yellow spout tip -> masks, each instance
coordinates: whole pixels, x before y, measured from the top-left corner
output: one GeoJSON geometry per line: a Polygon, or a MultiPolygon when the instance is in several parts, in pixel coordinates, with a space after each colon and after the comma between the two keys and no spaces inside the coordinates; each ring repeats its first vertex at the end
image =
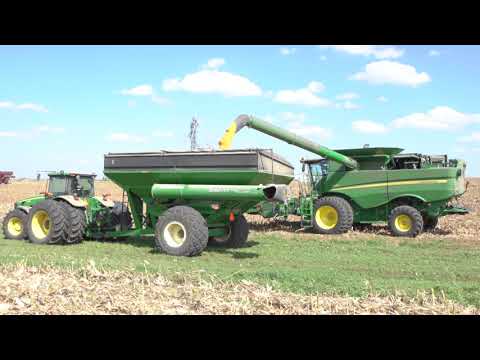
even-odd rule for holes
{"type": "Polygon", "coordinates": [[[221,150],[227,150],[230,148],[233,141],[233,138],[236,132],[236,123],[234,122],[226,131],[222,138],[221,138],[219,142],[219,146],[221,150]]]}

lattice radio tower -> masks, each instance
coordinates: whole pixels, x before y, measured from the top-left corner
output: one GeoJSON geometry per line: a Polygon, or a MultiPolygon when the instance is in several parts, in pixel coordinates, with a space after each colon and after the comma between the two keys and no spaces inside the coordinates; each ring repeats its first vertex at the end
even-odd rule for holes
{"type": "Polygon", "coordinates": [[[189,135],[191,146],[191,151],[193,151],[197,149],[198,148],[197,137],[197,131],[199,124],[199,123],[195,117],[193,117],[191,123],[190,127],[190,131],[189,135]]]}

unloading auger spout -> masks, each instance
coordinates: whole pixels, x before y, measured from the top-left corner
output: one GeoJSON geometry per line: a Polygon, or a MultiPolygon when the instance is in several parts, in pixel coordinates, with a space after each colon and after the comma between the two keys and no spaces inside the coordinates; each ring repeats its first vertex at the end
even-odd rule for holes
{"type": "Polygon", "coordinates": [[[247,115],[239,115],[232,123],[219,142],[219,146],[221,150],[226,150],[230,149],[234,137],[236,133],[246,126],[257,130],[271,136],[321,156],[340,163],[351,169],[357,169],[358,165],[356,160],[313,142],[292,132],[283,129],[263,120],[247,115]]]}

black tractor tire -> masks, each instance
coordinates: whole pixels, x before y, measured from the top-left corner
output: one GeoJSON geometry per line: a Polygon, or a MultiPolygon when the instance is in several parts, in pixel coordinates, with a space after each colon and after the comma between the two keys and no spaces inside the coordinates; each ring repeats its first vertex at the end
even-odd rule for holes
{"type": "Polygon", "coordinates": [[[210,238],[209,245],[225,247],[230,248],[239,248],[244,247],[248,239],[249,233],[249,225],[243,214],[237,216],[233,222],[229,226],[229,230],[227,235],[221,238],[213,237],[210,238]]]}
{"type": "Polygon", "coordinates": [[[112,225],[116,227],[118,226],[124,231],[128,230],[132,228],[132,217],[128,208],[128,204],[122,204],[122,202],[114,202],[114,205],[112,209],[112,225]]]}
{"type": "Polygon", "coordinates": [[[30,210],[28,216],[27,225],[28,237],[31,242],[37,244],[63,244],[68,236],[68,220],[63,207],[57,201],[51,200],[46,200],[33,206],[30,210]]]}
{"type": "Polygon", "coordinates": [[[83,208],[78,208],[74,207],[68,203],[63,201],[57,202],[63,207],[67,221],[68,225],[68,234],[65,240],[65,244],[73,244],[82,242],[84,237],[86,225],[86,219],[85,212],[83,208]]]}
{"type": "Polygon", "coordinates": [[[353,227],[353,210],[349,202],[341,197],[331,196],[327,196],[318,199],[315,203],[313,217],[312,221],[315,231],[321,234],[339,234],[348,232],[353,227]],[[321,209],[327,210],[327,214],[320,215],[321,209]]]}
{"type": "Polygon", "coordinates": [[[27,223],[28,215],[23,211],[19,209],[15,209],[7,213],[3,220],[2,228],[5,239],[18,240],[22,240],[27,238],[27,223]]]}
{"type": "Polygon", "coordinates": [[[438,224],[438,217],[430,217],[424,216],[423,219],[423,231],[428,232],[433,232],[437,226],[438,224]]]}
{"type": "Polygon", "coordinates": [[[415,237],[420,234],[423,230],[424,225],[423,218],[420,212],[415,208],[411,206],[407,205],[402,205],[394,208],[391,210],[388,220],[388,226],[393,235],[401,237],[415,237]]]}
{"type": "Polygon", "coordinates": [[[208,228],[205,218],[196,210],[187,206],[176,206],[167,210],[159,217],[156,225],[155,240],[156,247],[160,250],[170,255],[179,256],[195,256],[200,254],[206,248],[208,241],[208,228]]]}

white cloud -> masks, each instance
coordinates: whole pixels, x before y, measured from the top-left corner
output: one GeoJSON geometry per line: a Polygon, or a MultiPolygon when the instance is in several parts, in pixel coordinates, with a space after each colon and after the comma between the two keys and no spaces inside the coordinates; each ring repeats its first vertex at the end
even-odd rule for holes
{"type": "Polygon", "coordinates": [[[161,105],[169,103],[169,100],[166,98],[159,96],[155,94],[153,94],[151,99],[154,103],[161,104],[161,105]]]}
{"type": "Polygon", "coordinates": [[[31,110],[37,112],[48,112],[48,109],[44,106],[40,104],[31,103],[15,104],[14,102],[8,101],[4,101],[0,102],[0,108],[16,110],[31,110]]]}
{"type": "Polygon", "coordinates": [[[404,50],[391,46],[365,45],[320,45],[321,48],[330,48],[335,50],[353,55],[373,56],[377,59],[384,59],[393,58],[393,59],[403,56],[404,50]]]}
{"type": "Polygon", "coordinates": [[[348,110],[351,110],[358,109],[360,106],[348,100],[344,102],[340,104],[339,104],[341,108],[348,110]]]}
{"type": "Polygon", "coordinates": [[[0,131],[0,137],[16,137],[18,134],[16,132],[8,131],[0,131]]]}
{"type": "Polygon", "coordinates": [[[34,132],[47,133],[57,134],[66,132],[65,131],[65,129],[60,127],[52,127],[48,125],[43,125],[33,129],[34,132]]]}
{"type": "Polygon", "coordinates": [[[308,84],[306,88],[295,90],[281,90],[277,92],[273,100],[280,103],[291,104],[313,106],[324,107],[330,105],[330,101],[326,99],[320,97],[315,94],[322,91],[326,88],[322,83],[313,81],[308,84]]]}
{"type": "Polygon", "coordinates": [[[202,66],[203,68],[212,69],[217,69],[221,66],[225,64],[225,60],[222,58],[212,58],[207,61],[207,64],[206,64],[202,66]]]}
{"type": "Polygon", "coordinates": [[[384,96],[379,96],[377,99],[377,101],[382,102],[388,102],[388,99],[384,96]]]}
{"type": "Polygon", "coordinates": [[[281,113],[279,117],[282,122],[286,123],[286,128],[290,131],[302,136],[309,137],[314,137],[318,138],[322,140],[326,140],[332,137],[332,131],[329,129],[314,125],[309,125],[305,124],[306,116],[304,113],[299,113],[285,112],[281,113]]]}
{"type": "Polygon", "coordinates": [[[396,128],[414,128],[438,130],[456,130],[472,123],[480,123],[480,114],[468,114],[459,112],[447,106],[438,106],[425,113],[415,113],[393,120],[392,125],[396,128]]]}
{"type": "Polygon", "coordinates": [[[341,100],[352,100],[360,97],[359,96],[359,95],[355,93],[351,92],[346,92],[348,93],[341,94],[336,96],[336,99],[341,100]]]}
{"type": "Polygon", "coordinates": [[[457,140],[460,142],[468,143],[473,142],[480,142],[480,132],[474,132],[470,135],[461,137],[457,140]]]}
{"type": "Polygon", "coordinates": [[[152,96],[153,94],[153,89],[151,85],[145,84],[144,85],[140,85],[132,88],[130,89],[125,89],[121,91],[122,96],[123,95],[136,96],[152,96]]]}
{"type": "Polygon", "coordinates": [[[144,137],[136,135],[125,133],[112,133],[107,136],[106,139],[110,141],[119,142],[124,142],[143,143],[147,141],[144,137]]]}
{"type": "Polygon", "coordinates": [[[362,120],[358,121],[354,121],[352,124],[352,129],[357,132],[368,134],[383,134],[387,132],[388,130],[387,126],[381,123],[365,120],[362,120]]]}
{"type": "Polygon", "coordinates": [[[280,53],[283,55],[293,55],[296,51],[298,49],[294,48],[293,48],[284,47],[280,48],[280,53]]]}
{"type": "Polygon", "coordinates": [[[227,72],[215,70],[200,70],[200,71],[186,75],[181,79],[176,78],[172,79],[167,79],[163,81],[163,91],[183,91],[195,93],[214,93],[221,94],[228,97],[231,96],[258,96],[262,95],[262,91],[260,87],[245,77],[227,72]]]}
{"type": "Polygon", "coordinates": [[[439,56],[440,54],[440,52],[436,50],[430,50],[428,54],[430,56],[439,56]]]}
{"type": "Polygon", "coordinates": [[[380,61],[372,62],[365,66],[365,71],[357,73],[351,76],[350,79],[357,80],[366,81],[372,84],[390,84],[415,87],[428,82],[431,81],[430,77],[426,72],[418,73],[414,66],[408,65],[392,61],[384,60],[380,61]]]}

